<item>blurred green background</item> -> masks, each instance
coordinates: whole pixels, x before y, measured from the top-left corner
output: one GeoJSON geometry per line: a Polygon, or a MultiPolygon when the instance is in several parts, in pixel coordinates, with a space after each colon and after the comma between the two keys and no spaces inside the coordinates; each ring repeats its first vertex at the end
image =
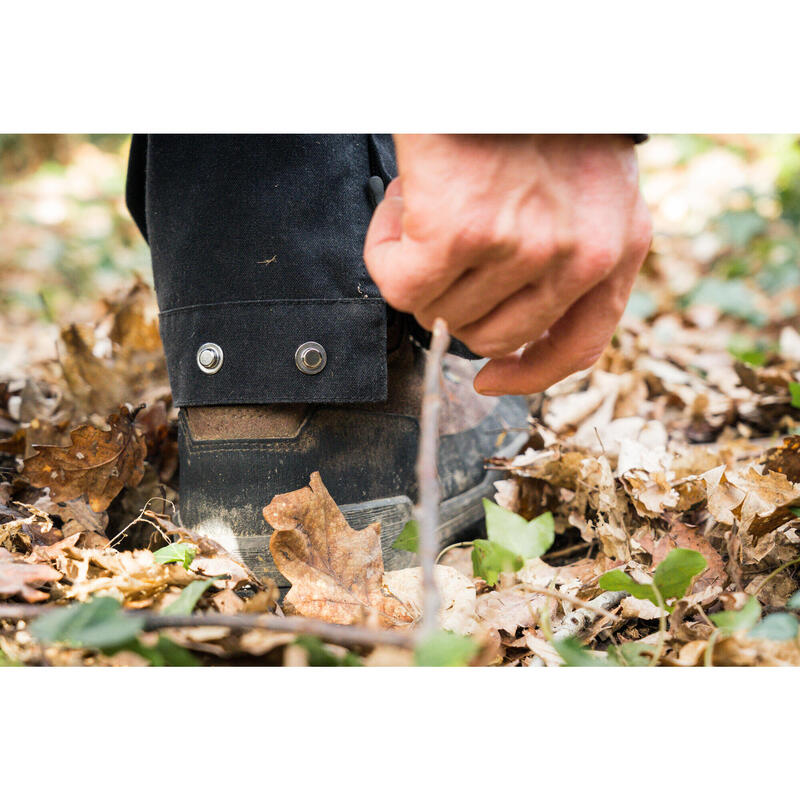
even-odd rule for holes
{"type": "MultiPolygon", "coordinates": [[[[655,135],[639,149],[644,191],[654,217],[655,236],[652,250],[629,305],[629,314],[648,320],[657,315],[679,312],[707,325],[718,319],[737,323],[737,333],[730,346],[746,359],[757,363],[773,346],[779,327],[800,322],[800,146],[797,135],[655,135]]],[[[137,275],[151,283],[149,251],[124,205],[125,172],[130,136],[117,134],[65,135],[0,134],[0,359],[8,372],[34,358],[52,355],[53,332],[60,324],[96,319],[103,299],[137,275]]]]}

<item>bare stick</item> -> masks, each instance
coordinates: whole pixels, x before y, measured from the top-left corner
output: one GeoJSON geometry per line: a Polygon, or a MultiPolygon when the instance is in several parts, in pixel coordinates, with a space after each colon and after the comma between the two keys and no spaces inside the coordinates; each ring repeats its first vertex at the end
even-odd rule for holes
{"type": "MultiPolygon", "coordinates": [[[[225,627],[235,631],[259,629],[316,636],[326,641],[347,646],[367,646],[386,645],[408,648],[415,647],[415,631],[374,630],[356,626],[340,625],[298,616],[282,617],[270,614],[251,614],[229,615],[213,613],[190,615],[162,615],[150,612],[133,612],[123,613],[144,620],[144,630],[151,631],[170,628],[205,627],[225,627]]],[[[15,620],[33,620],[44,613],[64,606],[52,604],[42,605],[0,604],[0,619],[15,620]]]]}
{"type": "Polygon", "coordinates": [[[437,460],[441,398],[441,364],[450,340],[446,323],[441,319],[436,319],[433,326],[433,332],[426,363],[424,379],[424,392],[421,411],[419,448],[417,462],[417,471],[419,500],[414,513],[418,523],[419,539],[419,552],[422,570],[423,598],[423,615],[421,631],[424,637],[438,630],[439,597],[434,578],[435,564],[438,548],[437,532],[439,517],[440,491],[437,468],[437,460]]]}

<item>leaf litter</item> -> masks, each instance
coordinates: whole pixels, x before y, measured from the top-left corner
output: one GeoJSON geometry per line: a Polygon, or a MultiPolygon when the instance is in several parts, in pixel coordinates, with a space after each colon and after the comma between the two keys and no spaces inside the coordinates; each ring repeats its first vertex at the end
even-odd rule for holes
{"type": "MultiPolygon", "coordinates": [[[[24,375],[0,377],[0,593],[4,607],[47,608],[35,623],[8,615],[0,620],[0,651],[6,662],[26,664],[226,664],[604,666],[800,665],[797,625],[800,552],[800,292],[780,248],[792,249],[792,221],[754,195],[743,201],[734,187],[763,181],[763,161],[751,156],[721,157],[718,149],[654,175],[656,239],[626,316],[598,364],[531,398],[530,440],[522,453],[486,464],[504,473],[486,510],[487,537],[442,552],[435,569],[441,633],[415,651],[387,645],[345,647],[292,633],[219,624],[148,631],[137,615],[286,615],[382,630],[413,630],[420,623],[423,591],[420,567],[385,571],[377,524],[360,531],[350,528],[316,472],[307,486],[265,501],[265,517],[274,528],[271,555],[292,586],[284,599],[215,541],[173,523],[178,498],[176,424],[149,288],[140,281],[106,302],[99,318],[61,330],[54,359],[27,364],[24,375]],[[724,198],[698,209],[692,175],[701,162],[732,174],[724,198]],[[764,225],[746,222],[756,207],[764,225]]],[[[395,546],[415,550],[416,532],[409,528],[395,546]]]]}

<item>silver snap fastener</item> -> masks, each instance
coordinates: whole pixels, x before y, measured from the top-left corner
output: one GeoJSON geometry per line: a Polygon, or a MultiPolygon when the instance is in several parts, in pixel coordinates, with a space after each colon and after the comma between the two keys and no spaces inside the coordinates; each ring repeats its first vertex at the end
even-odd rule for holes
{"type": "Polygon", "coordinates": [[[212,343],[205,343],[198,349],[196,358],[198,367],[205,373],[210,374],[214,374],[221,368],[223,361],[223,352],[219,345],[212,343]]]}
{"type": "Polygon", "coordinates": [[[317,374],[323,370],[327,362],[327,357],[325,349],[317,342],[310,341],[300,345],[297,349],[295,355],[295,362],[298,369],[305,374],[317,374]]]}

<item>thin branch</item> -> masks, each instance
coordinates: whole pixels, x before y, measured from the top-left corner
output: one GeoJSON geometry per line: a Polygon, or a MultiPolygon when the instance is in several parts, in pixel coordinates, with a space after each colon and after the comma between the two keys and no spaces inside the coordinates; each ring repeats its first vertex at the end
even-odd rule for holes
{"type": "Polygon", "coordinates": [[[419,498],[415,513],[419,528],[419,552],[422,568],[423,604],[422,635],[429,635],[438,628],[439,597],[434,578],[435,564],[438,548],[437,532],[439,519],[440,491],[437,468],[437,460],[439,429],[439,416],[441,404],[441,364],[450,340],[446,323],[441,319],[436,319],[425,368],[424,389],[420,420],[420,437],[417,464],[417,471],[419,498]]]}
{"type": "MultiPolygon", "coordinates": [[[[547,587],[529,587],[525,588],[537,593],[555,598],[586,610],[597,616],[602,616],[608,621],[613,623],[618,621],[618,616],[605,609],[604,604],[608,603],[610,607],[619,604],[620,600],[625,596],[625,592],[606,592],[591,601],[586,601],[560,591],[547,587]],[[600,601],[597,605],[592,604],[600,601]]],[[[573,635],[579,632],[580,628],[574,631],[570,630],[566,635],[573,635]]],[[[588,624],[591,620],[587,618],[582,621],[588,624]]]]}
{"type": "MultiPolygon", "coordinates": [[[[151,612],[131,611],[124,614],[144,620],[144,630],[151,631],[172,628],[203,627],[225,627],[235,631],[258,629],[315,636],[326,641],[345,646],[367,646],[386,645],[413,649],[416,639],[416,631],[374,630],[356,626],[334,624],[300,616],[282,617],[271,614],[249,614],[231,615],[212,613],[192,615],[162,615],[151,612]]],[[[0,619],[15,620],[28,620],[36,618],[44,613],[65,606],[52,604],[40,605],[10,604],[0,604],[0,619]]]]}
{"type": "Polygon", "coordinates": [[[764,579],[752,593],[752,596],[757,598],[760,593],[768,583],[784,570],[791,566],[800,563],[800,556],[781,565],[768,574],[764,579]]]}
{"type": "Polygon", "coordinates": [[[654,581],[652,588],[657,600],[658,607],[662,612],[659,619],[659,626],[658,635],[655,652],[653,652],[651,659],[647,666],[652,667],[657,666],[664,652],[667,629],[667,617],[665,603],[662,595],[658,587],[654,581]]]}

